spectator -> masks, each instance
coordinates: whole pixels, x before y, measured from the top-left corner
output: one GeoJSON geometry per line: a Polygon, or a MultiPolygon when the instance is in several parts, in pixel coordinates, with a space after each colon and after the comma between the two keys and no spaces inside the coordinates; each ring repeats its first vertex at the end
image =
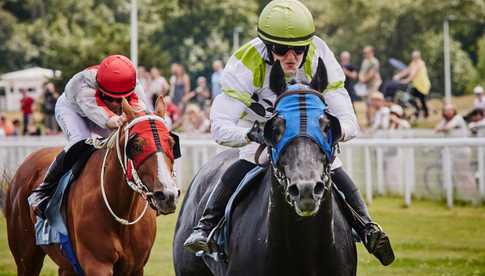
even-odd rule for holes
{"type": "Polygon", "coordinates": [[[27,129],[30,122],[30,117],[32,113],[32,108],[34,101],[32,97],[31,97],[27,94],[27,90],[23,88],[20,88],[20,92],[22,96],[21,100],[20,101],[21,109],[23,116],[23,132],[22,130],[23,135],[27,135],[27,129]]]}
{"type": "Polygon", "coordinates": [[[181,110],[174,104],[169,96],[164,96],[164,100],[166,104],[166,113],[169,118],[170,118],[172,129],[174,129],[180,126],[181,124],[181,116],[182,118],[181,110]]]}
{"type": "Polygon", "coordinates": [[[212,66],[214,71],[211,77],[211,85],[212,91],[211,89],[212,94],[211,95],[212,99],[213,99],[222,92],[221,84],[220,83],[222,75],[223,69],[223,64],[221,60],[217,60],[215,61],[214,61],[212,66]]]}
{"type": "Polygon", "coordinates": [[[0,114],[0,132],[1,132],[0,136],[11,136],[15,135],[15,128],[13,124],[4,114],[0,114]]]}
{"type": "Polygon", "coordinates": [[[190,102],[191,103],[197,104],[201,109],[201,110],[205,110],[205,107],[209,105],[210,99],[210,92],[208,87],[206,78],[202,76],[201,76],[197,78],[197,85],[196,89],[188,94],[184,97],[184,102],[186,103],[190,102]]]}
{"type": "Polygon", "coordinates": [[[390,118],[389,125],[389,129],[410,129],[411,127],[409,122],[404,119],[403,120],[404,113],[403,108],[397,104],[393,104],[390,108],[390,113],[389,120],[390,118]]]}
{"type": "Polygon", "coordinates": [[[403,84],[412,84],[411,95],[414,97],[419,99],[421,107],[417,104],[415,99],[411,99],[411,103],[416,109],[416,118],[420,118],[419,117],[422,110],[424,112],[424,116],[426,119],[429,115],[426,98],[429,93],[431,86],[430,80],[429,79],[425,62],[421,59],[421,53],[415,49],[412,54],[412,60],[407,68],[403,70],[394,76],[392,80],[398,81],[403,84]]]}
{"type": "Polygon", "coordinates": [[[476,98],[474,101],[474,108],[476,108],[481,109],[485,111],[485,101],[484,90],[482,86],[479,85],[474,88],[474,93],[476,97],[476,98]]]}
{"type": "Polygon", "coordinates": [[[484,110],[479,108],[475,108],[467,117],[468,117],[470,121],[468,125],[468,126],[473,136],[481,137],[485,137],[485,119],[484,115],[485,111],[484,110]]]}
{"type": "Polygon", "coordinates": [[[149,74],[144,66],[139,66],[137,72],[137,77],[139,81],[141,86],[143,87],[143,91],[148,91],[151,80],[151,75],[149,74]]]}
{"type": "Polygon", "coordinates": [[[58,131],[58,126],[55,117],[55,107],[57,100],[59,96],[53,83],[49,81],[44,87],[44,92],[42,96],[41,110],[43,115],[43,120],[47,135],[48,134],[56,134],[58,131]]]}
{"type": "Polygon", "coordinates": [[[367,99],[367,95],[371,95],[372,93],[377,92],[382,82],[380,74],[380,65],[378,60],[375,56],[374,48],[371,46],[366,46],[363,50],[363,54],[364,58],[362,62],[358,77],[359,81],[354,87],[356,94],[361,97],[364,97],[366,100],[366,117],[368,125],[371,125],[371,121],[373,109],[370,107],[370,103],[367,99]]]}
{"type": "Polygon", "coordinates": [[[21,135],[21,127],[20,120],[18,119],[14,119],[12,123],[14,128],[14,132],[13,130],[12,136],[17,136],[21,135]]]}
{"type": "Polygon", "coordinates": [[[354,81],[358,79],[358,73],[356,68],[351,62],[351,57],[349,52],[347,51],[343,51],[340,55],[340,63],[343,69],[346,78],[345,81],[345,87],[348,92],[351,99],[353,101],[357,100],[357,97],[354,90],[354,81]]]}
{"type": "Polygon", "coordinates": [[[161,76],[160,72],[157,68],[153,67],[152,67],[150,71],[151,80],[148,87],[148,90],[144,90],[146,91],[146,96],[148,100],[149,104],[149,110],[153,110],[156,101],[159,95],[165,96],[167,93],[169,89],[169,85],[165,78],[161,76]]]}
{"type": "Polygon", "coordinates": [[[174,104],[180,108],[178,109],[183,109],[183,104],[182,100],[190,91],[190,81],[189,77],[186,73],[182,65],[177,63],[173,63],[171,67],[172,75],[170,79],[170,96],[174,104]]]}
{"type": "Polygon", "coordinates": [[[380,130],[389,128],[390,117],[390,112],[389,108],[385,106],[385,103],[383,94],[379,92],[373,92],[369,97],[370,104],[370,108],[368,108],[372,110],[372,117],[370,121],[371,123],[369,128],[373,131],[380,130]]]}
{"type": "Polygon", "coordinates": [[[442,119],[435,128],[434,131],[438,133],[443,133],[447,136],[456,137],[468,137],[468,131],[466,123],[463,117],[457,113],[456,109],[453,104],[449,103],[445,103],[443,107],[442,114],[442,119]]]}
{"type": "Polygon", "coordinates": [[[378,60],[375,56],[374,48],[371,46],[366,46],[363,50],[363,54],[364,58],[362,62],[358,77],[360,83],[365,84],[366,94],[370,94],[369,95],[373,92],[379,91],[379,86],[381,85],[382,81],[380,74],[380,65],[378,60]]]}
{"type": "Polygon", "coordinates": [[[184,116],[182,127],[182,131],[188,134],[195,134],[208,133],[210,126],[210,122],[208,118],[204,114],[197,105],[193,104],[189,104],[186,109],[184,116]]]}
{"type": "MultiPolygon", "coordinates": [[[[449,150],[452,161],[452,171],[454,179],[460,179],[459,183],[457,183],[457,195],[463,198],[475,198],[476,192],[476,186],[473,171],[470,165],[471,159],[471,149],[468,147],[453,147],[449,150]]],[[[446,103],[443,107],[442,114],[443,118],[435,128],[435,132],[443,134],[448,137],[468,137],[468,129],[465,121],[463,117],[457,113],[456,109],[452,103],[446,103]]]]}
{"type": "Polygon", "coordinates": [[[38,108],[39,107],[34,105],[32,108],[32,115],[27,126],[27,135],[35,136],[39,136],[43,134],[43,126],[44,128],[42,114],[39,112],[38,108]]]}

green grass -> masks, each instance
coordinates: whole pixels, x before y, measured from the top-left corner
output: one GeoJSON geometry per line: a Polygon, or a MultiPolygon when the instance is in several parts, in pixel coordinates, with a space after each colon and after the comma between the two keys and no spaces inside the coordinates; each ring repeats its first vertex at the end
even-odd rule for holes
{"type": "MultiPolygon", "coordinates": [[[[373,216],[385,229],[390,236],[398,259],[389,267],[382,267],[375,258],[369,255],[361,245],[358,246],[359,256],[358,275],[390,275],[394,276],[405,275],[485,275],[485,207],[458,206],[450,210],[440,203],[425,201],[415,201],[410,208],[402,208],[402,199],[377,198],[370,209],[373,216]]],[[[176,215],[158,218],[158,231],[157,240],[146,268],[146,275],[174,275],[171,260],[171,242],[176,215]]],[[[0,216],[0,275],[15,275],[15,265],[7,246],[4,216],[0,216]]],[[[46,263],[42,275],[56,275],[55,267],[50,261],[46,263]]]]}

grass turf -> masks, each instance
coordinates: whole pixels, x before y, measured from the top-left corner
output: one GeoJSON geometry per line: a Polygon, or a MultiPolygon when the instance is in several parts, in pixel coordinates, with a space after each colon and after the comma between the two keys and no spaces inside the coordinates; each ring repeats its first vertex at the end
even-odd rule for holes
{"type": "MultiPolygon", "coordinates": [[[[385,229],[390,236],[398,259],[389,267],[382,267],[375,258],[367,253],[362,245],[358,245],[359,257],[358,275],[390,275],[394,276],[407,275],[485,275],[485,207],[458,206],[451,210],[446,208],[443,204],[429,201],[415,201],[410,208],[402,208],[402,199],[392,198],[377,198],[370,209],[374,217],[385,229]]],[[[171,258],[172,237],[176,216],[172,215],[159,218],[157,240],[145,271],[147,275],[174,275],[171,258]]],[[[15,264],[10,254],[7,243],[5,218],[0,215],[0,275],[15,275],[15,264]]],[[[41,275],[56,275],[56,269],[53,263],[47,258],[41,275]]]]}

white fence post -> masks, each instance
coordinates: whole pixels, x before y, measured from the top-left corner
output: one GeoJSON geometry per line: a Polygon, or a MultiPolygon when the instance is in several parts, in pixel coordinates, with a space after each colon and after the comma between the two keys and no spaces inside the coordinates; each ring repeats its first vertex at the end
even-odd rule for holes
{"type": "Polygon", "coordinates": [[[404,162],[405,166],[404,171],[404,200],[405,206],[410,206],[411,204],[412,198],[412,194],[415,188],[415,166],[414,149],[412,148],[406,148],[404,156],[404,160],[406,160],[406,162],[404,162]]]}
{"type": "Polygon", "coordinates": [[[452,167],[450,151],[449,147],[445,146],[442,151],[442,165],[443,185],[444,189],[445,187],[447,206],[450,208],[454,207],[453,206],[453,192],[452,171],[452,167]]]}
{"type": "Polygon", "coordinates": [[[485,154],[484,147],[479,146],[478,151],[478,157],[477,155],[478,161],[479,183],[479,189],[480,201],[484,200],[485,198],[485,154]]]}
{"type": "Polygon", "coordinates": [[[384,195],[384,163],[383,152],[383,148],[377,146],[376,150],[377,176],[377,193],[380,195],[384,195]]]}
{"type": "Polygon", "coordinates": [[[368,205],[372,204],[373,195],[372,194],[372,182],[371,161],[370,150],[369,146],[366,146],[364,150],[365,160],[365,180],[366,200],[368,205]]]}

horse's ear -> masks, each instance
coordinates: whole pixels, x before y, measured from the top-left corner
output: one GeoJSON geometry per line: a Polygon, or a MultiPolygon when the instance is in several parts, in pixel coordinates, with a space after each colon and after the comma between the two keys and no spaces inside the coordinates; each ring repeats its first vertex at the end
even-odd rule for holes
{"type": "Polygon", "coordinates": [[[137,117],[136,114],[136,112],[126,99],[127,98],[123,98],[122,101],[122,109],[124,114],[126,114],[126,117],[128,121],[130,121],[134,118],[137,117]]]}
{"type": "Polygon", "coordinates": [[[159,95],[157,99],[155,105],[155,114],[163,118],[165,117],[166,111],[166,104],[162,95],[159,95]]]}
{"type": "Polygon", "coordinates": [[[326,68],[324,63],[322,59],[320,57],[318,60],[318,64],[316,72],[312,79],[310,86],[313,89],[317,91],[322,92],[327,88],[328,84],[328,77],[326,68]]]}
{"type": "Polygon", "coordinates": [[[283,69],[282,68],[279,60],[278,60],[276,61],[275,61],[272,67],[270,74],[270,85],[269,83],[270,88],[275,94],[279,96],[280,95],[287,90],[287,86],[283,69]]]}

